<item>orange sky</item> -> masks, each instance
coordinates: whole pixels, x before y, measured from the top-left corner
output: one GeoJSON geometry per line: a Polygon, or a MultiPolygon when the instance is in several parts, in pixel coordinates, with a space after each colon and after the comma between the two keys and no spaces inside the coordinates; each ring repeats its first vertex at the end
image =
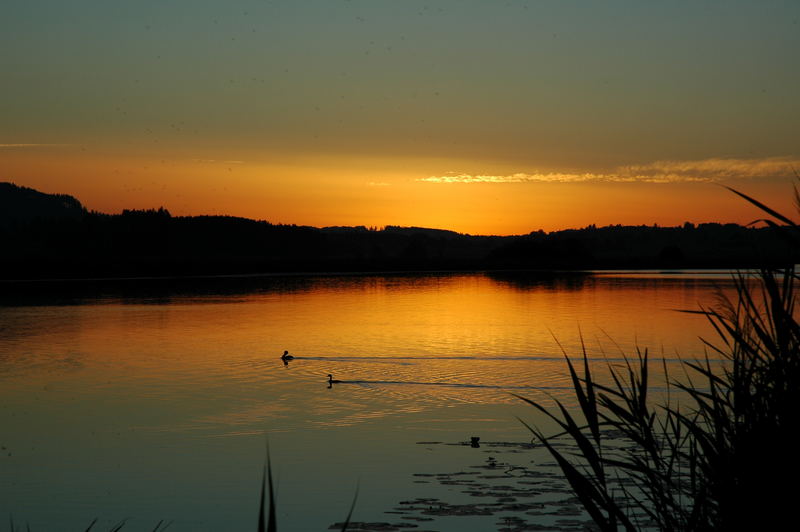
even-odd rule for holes
{"type": "Polygon", "coordinates": [[[800,49],[800,4],[786,3],[765,10],[759,2],[645,4],[615,1],[601,3],[512,1],[502,4],[473,1],[317,1],[282,3],[238,0],[234,9],[183,0],[115,6],[96,0],[84,0],[78,9],[54,0],[12,4],[0,23],[0,179],[48,192],[72,194],[89,208],[105,212],[164,206],[176,215],[225,214],[303,225],[417,225],[477,234],[514,234],[598,224],[676,224],[713,221],[746,223],[758,216],[756,210],[717,185],[728,184],[792,214],[791,188],[800,160],[796,129],[800,119],[796,50],[800,49]]]}
{"type": "Polygon", "coordinates": [[[679,225],[686,221],[748,223],[760,216],[756,209],[720,186],[727,183],[789,214],[794,212],[791,196],[792,181],[788,176],[767,180],[745,179],[711,179],[695,182],[609,181],[609,177],[569,182],[570,175],[557,175],[559,181],[545,182],[532,177],[494,176],[510,182],[433,182],[422,167],[445,168],[447,161],[351,160],[288,161],[282,164],[259,163],[236,160],[182,160],[135,158],[118,155],[97,155],[72,147],[43,147],[3,151],[6,171],[20,177],[17,182],[47,192],[73,194],[90,209],[114,213],[126,208],[150,208],[164,206],[175,215],[228,214],[283,223],[318,226],[339,225],[411,225],[449,229],[472,234],[519,234],[541,229],[547,231],[597,224],[640,224],[679,225]]]}

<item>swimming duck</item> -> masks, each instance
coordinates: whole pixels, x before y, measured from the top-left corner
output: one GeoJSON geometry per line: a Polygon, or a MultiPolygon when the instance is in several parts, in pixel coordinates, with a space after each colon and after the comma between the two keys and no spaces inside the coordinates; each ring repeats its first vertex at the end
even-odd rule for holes
{"type": "Polygon", "coordinates": [[[288,351],[284,351],[284,353],[280,358],[285,361],[289,360],[293,360],[295,358],[291,355],[289,355],[288,351]]]}
{"type": "Polygon", "coordinates": [[[329,384],[340,383],[343,381],[333,379],[331,374],[328,374],[329,382],[329,384]]]}

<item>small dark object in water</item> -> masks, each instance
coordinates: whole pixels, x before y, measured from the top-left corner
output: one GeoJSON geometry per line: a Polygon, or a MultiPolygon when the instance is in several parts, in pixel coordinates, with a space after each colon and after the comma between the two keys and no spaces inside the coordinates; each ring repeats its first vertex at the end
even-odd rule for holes
{"type": "Polygon", "coordinates": [[[475,448],[479,448],[480,446],[479,442],[480,438],[478,437],[473,437],[475,436],[471,437],[471,447],[475,448]]]}
{"type": "Polygon", "coordinates": [[[292,360],[295,358],[293,356],[288,353],[289,352],[285,350],[283,354],[280,358],[282,359],[280,360],[287,361],[292,360]]]}
{"type": "Polygon", "coordinates": [[[339,380],[334,380],[331,374],[328,374],[328,384],[340,383],[343,381],[339,380]]]}

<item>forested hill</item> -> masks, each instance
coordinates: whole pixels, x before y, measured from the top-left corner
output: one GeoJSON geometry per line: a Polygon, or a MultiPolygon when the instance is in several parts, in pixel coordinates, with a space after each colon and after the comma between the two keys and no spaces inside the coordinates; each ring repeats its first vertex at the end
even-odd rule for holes
{"type": "Polygon", "coordinates": [[[46,194],[30,188],[22,187],[6,182],[0,182],[0,224],[7,224],[15,222],[24,222],[46,218],[77,218],[82,216],[87,212],[79,201],[72,196],[60,194],[46,194]]]}
{"type": "Polygon", "coordinates": [[[87,211],[72,196],[47,194],[0,182],[0,279],[210,275],[279,272],[353,272],[423,270],[662,268],[752,267],[800,262],[798,250],[773,229],[713,223],[677,227],[625,226],[591,227],[547,233],[541,231],[519,236],[471,236],[444,230],[390,226],[380,229],[361,227],[313,227],[275,224],[230,216],[173,217],[166,209],[127,210],[115,215],[87,211]]]}

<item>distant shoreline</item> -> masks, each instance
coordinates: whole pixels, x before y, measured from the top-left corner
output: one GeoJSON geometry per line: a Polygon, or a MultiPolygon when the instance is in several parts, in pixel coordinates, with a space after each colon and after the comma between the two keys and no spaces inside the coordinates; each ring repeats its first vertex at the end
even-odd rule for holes
{"type": "Polygon", "coordinates": [[[337,286],[388,278],[416,278],[420,281],[480,276],[494,282],[524,290],[535,288],[554,288],[577,289],[588,283],[601,282],[605,279],[619,279],[636,283],[648,283],[656,279],[668,279],[679,282],[717,282],[731,279],[737,270],[716,268],[683,270],[652,269],[642,270],[562,270],[558,271],[508,270],[439,270],[348,272],[274,272],[255,274],[240,274],[173,276],[79,278],[0,279],[0,307],[11,306],[67,305],[90,303],[96,301],[120,301],[149,303],[168,302],[174,298],[239,297],[268,293],[289,293],[313,290],[320,286],[337,286]]]}
{"type": "Polygon", "coordinates": [[[508,269],[493,269],[393,270],[337,271],[296,271],[222,274],[126,276],[122,277],[82,277],[0,278],[0,285],[23,284],[96,283],[166,281],[240,280],[255,279],[346,277],[423,276],[442,276],[488,274],[507,274],[528,277],[556,277],[602,275],[614,274],[645,275],[651,274],[690,275],[695,273],[729,275],[740,271],[757,270],[757,267],[734,268],[720,267],[675,269],[669,268],[645,268],[631,269],[611,268],[558,270],[508,269]]]}
{"type": "Polygon", "coordinates": [[[228,216],[173,217],[166,209],[126,210],[117,215],[89,212],[73,196],[45,194],[8,183],[0,183],[0,242],[4,242],[0,262],[0,280],[190,279],[245,276],[414,274],[420,272],[474,272],[478,271],[573,272],[605,270],[747,269],[800,263],[800,251],[778,229],[715,223],[685,224],[675,227],[615,225],[549,232],[538,231],[516,236],[472,236],[445,230],[416,227],[312,227],[284,225],[228,216]]]}

